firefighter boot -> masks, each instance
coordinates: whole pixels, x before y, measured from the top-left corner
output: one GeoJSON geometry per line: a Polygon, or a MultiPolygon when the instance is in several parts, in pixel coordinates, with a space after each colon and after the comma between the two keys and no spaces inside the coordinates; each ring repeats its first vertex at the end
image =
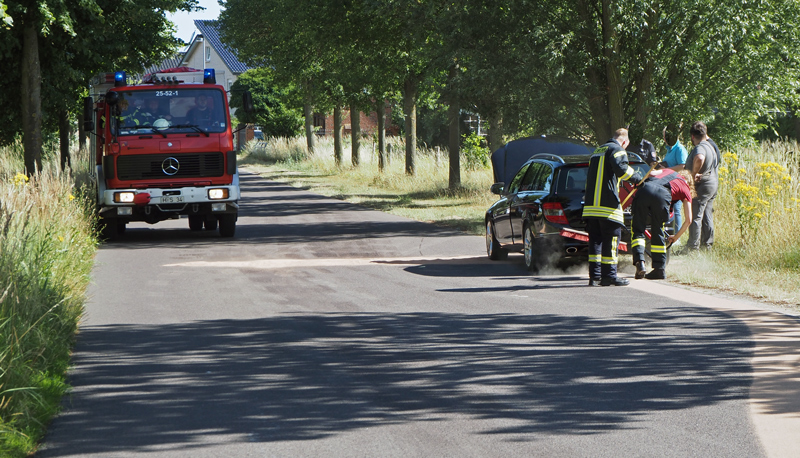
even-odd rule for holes
{"type": "Polygon", "coordinates": [[[653,270],[644,276],[646,277],[644,278],[653,280],[660,279],[664,279],[666,278],[665,271],[664,269],[653,269],[653,270]]]}
{"type": "Polygon", "coordinates": [[[602,286],[628,286],[630,282],[627,278],[609,277],[602,277],[600,284],[602,286]]]}
{"type": "Polygon", "coordinates": [[[645,263],[644,261],[640,261],[635,264],[636,269],[635,278],[636,279],[640,279],[645,278],[646,272],[646,268],[645,263]]]}

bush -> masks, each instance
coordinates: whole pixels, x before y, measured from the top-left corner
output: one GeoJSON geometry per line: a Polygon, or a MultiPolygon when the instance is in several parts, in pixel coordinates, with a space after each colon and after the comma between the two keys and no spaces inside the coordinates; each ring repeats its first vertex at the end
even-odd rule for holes
{"type": "Polygon", "coordinates": [[[468,170],[476,170],[485,169],[489,167],[490,152],[484,138],[473,132],[462,136],[462,143],[461,150],[464,161],[464,168],[468,170]]]}

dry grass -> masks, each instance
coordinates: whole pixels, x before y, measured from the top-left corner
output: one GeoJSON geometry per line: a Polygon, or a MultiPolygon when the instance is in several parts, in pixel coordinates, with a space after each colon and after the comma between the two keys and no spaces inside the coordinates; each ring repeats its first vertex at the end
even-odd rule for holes
{"type": "Polygon", "coordinates": [[[719,289],[790,306],[800,311],[800,294],[797,287],[800,282],[800,208],[798,204],[800,157],[800,147],[795,141],[764,142],[760,147],[725,153],[718,196],[715,202],[715,243],[712,252],[701,252],[690,256],[672,258],[668,270],[672,279],[681,283],[719,289]]]}
{"type": "Polygon", "coordinates": [[[412,176],[405,174],[405,158],[402,143],[399,139],[392,139],[390,161],[383,174],[378,171],[378,159],[372,142],[363,141],[360,166],[356,168],[351,166],[350,147],[346,145],[343,167],[337,168],[334,162],[332,141],[323,139],[318,142],[314,156],[306,156],[304,138],[270,140],[266,147],[260,148],[252,143],[241,163],[270,179],[287,182],[297,187],[310,189],[320,194],[355,203],[374,209],[417,220],[474,233],[482,232],[484,212],[497,198],[488,191],[492,181],[491,170],[462,171],[462,186],[455,190],[448,189],[448,168],[446,152],[426,149],[420,150],[415,162],[416,174],[412,176]]]}

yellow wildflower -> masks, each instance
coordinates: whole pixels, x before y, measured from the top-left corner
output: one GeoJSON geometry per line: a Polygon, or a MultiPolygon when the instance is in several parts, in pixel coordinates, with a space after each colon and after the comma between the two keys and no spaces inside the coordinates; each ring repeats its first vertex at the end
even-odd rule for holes
{"type": "Polygon", "coordinates": [[[15,186],[20,186],[25,185],[29,182],[29,177],[26,175],[21,173],[17,173],[14,178],[13,182],[15,186]]]}

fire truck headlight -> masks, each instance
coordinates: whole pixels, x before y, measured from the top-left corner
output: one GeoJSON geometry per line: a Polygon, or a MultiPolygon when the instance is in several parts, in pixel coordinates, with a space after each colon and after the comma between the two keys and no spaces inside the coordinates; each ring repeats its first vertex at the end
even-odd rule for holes
{"type": "Polygon", "coordinates": [[[209,189],[208,194],[208,199],[213,200],[225,199],[229,196],[227,188],[212,188],[214,189],[209,189]]]}
{"type": "Polygon", "coordinates": [[[119,203],[131,203],[134,201],[135,193],[133,192],[115,192],[114,195],[114,202],[119,203]]]}

